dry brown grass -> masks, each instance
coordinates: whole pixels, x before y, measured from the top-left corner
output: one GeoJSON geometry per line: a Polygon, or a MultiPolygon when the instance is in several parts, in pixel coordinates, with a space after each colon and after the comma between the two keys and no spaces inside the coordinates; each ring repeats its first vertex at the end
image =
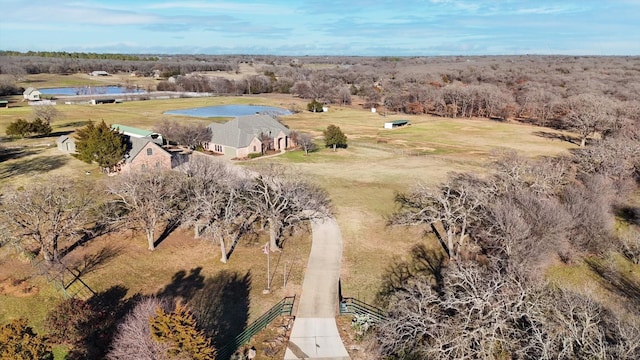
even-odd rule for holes
{"type": "MultiPolygon", "coordinates": [[[[418,229],[387,228],[384,218],[394,210],[394,193],[407,190],[418,181],[433,184],[441,183],[450,171],[485,172],[490,151],[500,146],[515,149],[528,156],[553,155],[565,152],[572,144],[536,135],[541,128],[526,125],[475,119],[449,119],[426,116],[381,116],[362,109],[356,105],[349,107],[332,106],[328,113],[298,113],[282,120],[292,129],[312,133],[320,140],[321,132],[330,124],[338,124],[349,138],[349,148],[334,152],[325,148],[306,157],[296,152],[267,160],[288,164],[325,188],[332,199],[344,241],[342,283],[344,296],[354,296],[372,302],[385,269],[396,256],[402,256],[415,242],[426,241],[418,229]],[[407,117],[413,125],[402,129],[388,130],[382,129],[384,121],[407,117]]],[[[130,293],[152,294],[168,284],[176,273],[202,267],[201,274],[210,276],[226,268],[244,274],[250,270],[252,279],[251,300],[251,314],[252,318],[285,295],[298,294],[309,248],[308,235],[287,244],[283,256],[295,265],[292,280],[285,289],[280,289],[281,277],[276,277],[274,293],[264,296],[261,292],[266,281],[264,274],[266,263],[259,244],[240,246],[227,266],[218,262],[217,248],[205,242],[191,240],[187,233],[174,233],[152,253],[148,252],[141,238],[124,235],[96,240],[85,247],[85,251],[96,251],[105,246],[121,247],[120,255],[86,277],[88,283],[100,291],[118,283],[128,288],[130,293]]],[[[149,128],[163,118],[205,123],[210,120],[166,116],[162,114],[165,110],[224,104],[255,104],[288,107],[294,104],[303,109],[306,101],[284,95],[223,97],[195,99],[154,100],[95,106],[83,105],[64,105],[59,107],[65,117],[54,122],[54,132],[72,131],[89,119],[149,128]]],[[[63,155],[55,149],[45,149],[21,158],[7,160],[0,163],[0,173],[10,174],[0,181],[5,183],[28,182],[36,175],[47,171],[32,171],[15,174],[6,169],[23,169],[23,162],[39,158],[51,159],[63,155]]],[[[87,169],[98,178],[97,168],[67,157],[63,165],[51,170],[83,177],[87,169]]],[[[16,118],[29,116],[28,106],[0,110],[0,133],[16,118]]],[[[41,141],[53,143],[55,138],[12,141],[11,145],[31,145],[41,141]]],[[[1,318],[28,313],[26,309],[12,306],[15,311],[4,314],[1,318]]],[[[274,272],[281,274],[282,266],[274,272]]]]}
{"type": "MultiPolygon", "coordinates": [[[[136,294],[147,295],[161,294],[168,287],[194,290],[206,280],[224,270],[249,278],[250,313],[246,315],[251,322],[284,297],[300,293],[304,271],[310,249],[310,233],[302,231],[287,240],[287,245],[281,253],[271,253],[271,294],[261,293],[266,287],[266,255],[261,251],[266,239],[242,243],[234,251],[228,264],[221,264],[219,247],[205,240],[194,239],[189,231],[181,229],[172,232],[152,253],[147,249],[145,235],[126,232],[100,237],[73,251],[63,260],[72,268],[83,269],[89,256],[101,253],[110,253],[89,267],[81,278],[97,293],[115,286],[121,286],[127,289],[127,298],[136,294]],[[285,287],[283,281],[285,264],[287,268],[287,282],[285,287]]],[[[54,291],[52,285],[45,282],[25,260],[15,255],[12,249],[7,248],[2,251],[2,267],[4,271],[0,272],[0,283],[10,278],[22,284],[27,282],[32,286],[41,290],[26,294],[6,291],[0,293],[0,323],[15,317],[28,317],[40,331],[44,317],[57,301],[62,300],[62,294],[54,291]]],[[[239,298],[226,301],[243,301],[239,298]]]]}
{"type": "Polygon", "coordinates": [[[292,128],[311,132],[318,136],[330,124],[337,124],[348,137],[350,146],[335,152],[325,148],[307,157],[291,153],[274,160],[288,163],[311,178],[327,190],[335,206],[336,215],[344,240],[342,285],[345,296],[355,296],[365,301],[372,301],[387,267],[395,257],[404,256],[410,247],[417,242],[427,241],[419,229],[391,228],[386,227],[386,216],[393,212],[395,192],[405,191],[418,182],[435,185],[444,181],[450,172],[486,173],[491,151],[500,147],[513,149],[527,156],[553,155],[562,153],[576,145],[541,137],[537,134],[542,128],[526,125],[475,119],[450,119],[425,116],[408,116],[396,117],[410,119],[412,126],[388,131],[382,128],[384,121],[394,120],[353,107],[334,107],[327,113],[301,113],[286,118],[285,123],[292,128]],[[415,151],[422,148],[430,151],[415,151]]]}

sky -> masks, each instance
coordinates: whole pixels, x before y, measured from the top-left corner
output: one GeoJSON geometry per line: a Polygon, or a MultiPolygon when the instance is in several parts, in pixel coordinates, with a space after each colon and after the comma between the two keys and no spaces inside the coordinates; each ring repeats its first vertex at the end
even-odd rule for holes
{"type": "Polygon", "coordinates": [[[640,55],[640,0],[349,0],[241,0],[237,1],[181,0],[0,0],[0,50],[156,54],[253,54],[302,56],[307,55],[403,56],[552,54],[575,55],[640,55]]]}

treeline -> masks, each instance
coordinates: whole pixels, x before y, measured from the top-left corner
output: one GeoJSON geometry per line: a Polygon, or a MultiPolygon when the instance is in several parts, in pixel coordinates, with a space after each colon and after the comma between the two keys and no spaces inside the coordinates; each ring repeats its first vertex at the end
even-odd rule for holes
{"type": "Polygon", "coordinates": [[[303,57],[231,55],[225,56],[191,55],[160,56],[157,61],[141,61],[53,58],[26,56],[1,56],[0,73],[15,75],[49,72],[58,73],[88,72],[98,69],[110,72],[130,72],[148,76],[159,75],[167,79],[158,83],[157,89],[164,91],[206,92],[227,95],[278,93],[289,94],[325,104],[351,104],[354,95],[364,108],[377,107],[380,113],[428,114],[451,117],[480,117],[502,119],[517,119],[545,126],[566,127],[565,119],[571,111],[571,98],[579,95],[590,94],[613,103],[611,113],[617,120],[640,122],[640,57],[516,56],[430,57],[303,57]],[[241,63],[251,66],[258,72],[238,79],[201,74],[210,71],[239,71],[241,63]]]}
{"type": "Polygon", "coordinates": [[[160,76],[167,77],[201,71],[232,71],[236,69],[235,64],[224,60],[213,62],[206,62],[195,59],[181,59],[170,57],[159,57],[155,58],[149,57],[134,57],[127,59],[117,56],[113,58],[93,57],[78,57],[54,56],[50,57],[0,54],[0,74],[4,74],[16,76],[23,76],[29,74],[39,74],[43,73],[60,74],[87,73],[98,70],[106,71],[110,73],[124,72],[129,73],[136,73],[142,76],[154,76],[157,72],[160,76]]]}
{"type": "Polygon", "coordinates": [[[0,56],[18,56],[58,58],[81,59],[93,59],[116,60],[139,61],[158,61],[159,57],[157,56],[143,56],[127,54],[105,53],[97,53],[71,52],[59,51],[61,52],[51,51],[29,51],[25,52],[13,51],[0,51],[0,56]]]}

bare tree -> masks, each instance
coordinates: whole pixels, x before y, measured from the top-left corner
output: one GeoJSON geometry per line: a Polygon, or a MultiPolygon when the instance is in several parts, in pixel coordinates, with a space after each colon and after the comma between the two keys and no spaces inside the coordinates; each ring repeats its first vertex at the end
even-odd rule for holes
{"type": "Polygon", "coordinates": [[[304,99],[310,99],[314,98],[314,94],[312,90],[311,82],[306,80],[301,80],[303,81],[296,81],[290,89],[290,93],[304,99]]]}
{"type": "Polygon", "coordinates": [[[442,281],[438,287],[433,287],[427,279],[417,279],[409,287],[393,296],[389,305],[388,317],[379,324],[376,336],[380,355],[411,359],[500,359],[507,358],[530,359],[635,359],[640,353],[640,346],[636,343],[640,336],[637,321],[623,321],[586,296],[554,289],[520,280],[492,264],[483,267],[471,262],[459,262],[442,270],[442,281]]]}
{"type": "Polygon", "coordinates": [[[2,201],[1,208],[1,217],[11,235],[20,243],[24,245],[36,244],[38,249],[47,261],[57,260],[59,256],[59,249],[61,244],[69,245],[78,240],[89,230],[92,221],[91,210],[96,204],[96,197],[89,184],[60,177],[50,177],[22,189],[7,192],[2,201]]]}
{"type": "Polygon", "coordinates": [[[40,105],[33,107],[33,113],[32,115],[34,119],[40,119],[50,125],[52,121],[62,116],[62,114],[55,106],[51,105],[40,105]]]}
{"type": "Polygon", "coordinates": [[[612,101],[607,98],[587,93],[574,96],[567,100],[567,114],[565,118],[568,126],[579,134],[581,141],[579,146],[584,147],[589,136],[607,130],[612,124],[614,117],[614,106],[612,101]]]}
{"type": "Polygon", "coordinates": [[[161,360],[168,359],[166,355],[167,345],[159,343],[152,338],[150,327],[150,319],[156,315],[156,311],[160,308],[169,311],[171,307],[168,302],[154,297],[152,297],[141,300],[125,318],[123,322],[119,325],[110,350],[107,355],[107,359],[112,360],[161,360]]]}
{"type": "Polygon", "coordinates": [[[401,358],[446,359],[494,359],[518,354],[517,358],[536,358],[537,353],[535,343],[527,343],[528,333],[541,333],[535,296],[530,287],[524,286],[515,279],[504,276],[496,269],[484,269],[472,263],[460,263],[444,270],[442,287],[437,289],[430,286],[428,282],[418,280],[408,291],[399,293],[390,301],[388,318],[379,325],[377,339],[380,345],[380,355],[385,356],[395,355],[401,358]]]}
{"type": "Polygon", "coordinates": [[[575,152],[573,159],[579,166],[580,170],[588,174],[600,174],[611,178],[617,181],[622,181],[631,177],[640,167],[640,143],[634,139],[616,138],[608,138],[591,146],[579,149],[575,152]]]}
{"type": "Polygon", "coordinates": [[[524,189],[514,190],[496,198],[485,206],[481,221],[475,229],[476,238],[486,254],[502,260],[509,271],[530,279],[539,277],[542,273],[541,269],[548,265],[548,261],[559,254],[565,256],[569,251],[567,236],[573,223],[569,214],[557,199],[529,191],[524,189]]]}
{"type": "Polygon", "coordinates": [[[493,181],[494,181],[497,192],[504,193],[516,190],[527,189],[538,194],[545,194],[550,195],[558,193],[570,180],[570,165],[567,159],[563,158],[545,158],[534,160],[523,157],[514,151],[506,150],[499,150],[492,152],[496,157],[491,165],[496,171],[493,181]]]}
{"type": "Polygon", "coordinates": [[[145,231],[149,250],[155,250],[156,231],[159,225],[164,225],[165,230],[177,221],[180,207],[184,205],[182,197],[183,174],[173,171],[159,171],[154,169],[134,171],[121,175],[110,184],[108,192],[114,196],[114,202],[126,210],[123,220],[134,228],[138,227],[145,231]]]}
{"type": "Polygon", "coordinates": [[[288,228],[292,228],[307,220],[323,218],[330,215],[330,204],[327,194],[319,187],[308,183],[298,176],[287,175],[284,168],[273,165],[261,170],[253,180],[248,188],[246,199],[247,203],[257,216],[269,226],[270,246],[273,251],[281,248],[283,231],[288,228]]]}
{"type": "Polygon", "coordinates": [[[154,128],[155,131],[161,134],[166,138],[177,143],[178,144],[186,146],[193,149],[211,140],[212,133],[210,128],[202,124],[182,124],[163,119],[161,123],[157,124],[154,128]]]}
{"type": "Polygon", "coordinates": [[[346,86],[341,86],[337,92],[338,103],[342,105],[351,105],[352,101],[351,94],[351,90],[346,86]]]}
{"type": "Polygon", "coordinates": [[[570,239],[579,249],[595,253],[602,253],[612,247],[614,220],[612,203],[614,198],[615,192],[612,181],[605,176],[586,176],[582,182],[566,188],[561,197],[564,205],[573,220],[570,239]]]}
{"type": "Polygon", "coordinates": [[[251,214],[244,200],[244,195],[248,181],[246,174],[241,173],[241,169],[229,165],[218,160],[202,157],[198,157],[189,162],[186,170],[189,177],[187,181],[187,188],[188,206],[182,214],[184,224],[194,224],[198,236],[210,237],[220,245],[221,255],[220,262],[227,263],[228,259],[228,243],[233,248],[242,236],[248,232],[256,217],[251,214]]]}
{"type": "Polygon", "coordinates": [[[262,145],[262,150],[263,154],[268,150],[272,150],[274,145],[274,139],[271,135],[270,133],[265,133],[261,132],[259,135],[259,140],[261,141],[262,145]]]}
{"type": "Polygon", "coordinates": [[[478,218],[478,213],[482,205],[482,201],[477,192],[475,187],[459,178],[454,178],[436,189],[431,189],[423,185],[418,185],[408,193],[397,193],[395,200],[400,208],[389,219],[389,225],[429,225],[438,238],[441,244],[449,257],[455,260],[459,259],[460,253],[465,247],[469,229],[478,218]],[[440,234],[440,230],[444,230],[445,237],[440,234]]]}
{"type": "Polygon", "coordinates": [[[306,156],[308,156],[310,151],[311,152],[317,149],[317,145],[313,142],[313,139],[311,135],[306,133],[299,133],[296,140],[295,140],[298,145],[304,150],[306,156]]]}

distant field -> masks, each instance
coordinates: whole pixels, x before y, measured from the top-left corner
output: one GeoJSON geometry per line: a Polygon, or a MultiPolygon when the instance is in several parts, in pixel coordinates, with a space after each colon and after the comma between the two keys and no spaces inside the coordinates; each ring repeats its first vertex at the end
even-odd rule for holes
{"type": "MultiPolygon", "coordinates": [[[[333,202],[344,240],[342,286],[345,296],[356,296],[366,301],[372,301],[384,270],[394,257],[405,254],[412,244],[423,240],[418,230],[390,229],[385,226],[385,217],[394,210],[393,198],[396,192],[407,190],[418,181],[435,185],[444,180],[450,171],[485,173],[491,150],[502,147],[509,148],[531,157],[564,153],[576,145],[542,136],[544,132],[554,134],[553,130],[519,124],[473,119],[451,119],[426,116],[382,116],[354,106],[350,107],[332,106],[327,114],[303,112],[282,118],[283,122],[292,129],[312,133],[322,149],[304,157],[301,152],[291,152],[268,161],[288,164],[327,190],[333,202]],[[330,124],[339,125],[348,137],[349,147],[335,152],[321,147],[321,132],[330,124]],[[412,126],[393,130],[383,130],[383,122],[400,118],[411,120],[412,126]]],[[[120,239],[114,243],[127,249],[105,266],[86,278],[100,290],[107,288],[117,279],[134,292],[153,293],[166,284],[177,271],[203,266],[203,273],[210,274],[224,268],[242,272],[250,271],[253,285],[251,296],[258,302],[250,315],[254,316],[276,298],[272,296],[261,300],[259,292],[265,281],[263,257],[253,254],[260,249],[254,245],[240,249],[227,268],[217,262],[216,247],[195,243],[177,233],[150,255],[139,249],[145,242],[138,238],[120,239]]],[[[163,118],[195,123],[208,123],[212,120],[162,115],[167,110],[224,104],[250,104],[304,108],[305,101],[285,95],[273,96],[218,97],[193,99],[152,100],[103,105],[58,105],[64,116],[53,123],[55,135],[70,133],[90,120],[129,125],[150,129],[163,118]]],[[[0,161],[0,184],[25,184],[38,176],[52,172],[75,176],[103,177],[94,166],[83,163],[54,149],[55,136],[47,138],[3,141],[5,147],[27,146],[23,154],[0,161]]],[[[4,134],[7,124],[18,118],[28,118],[32,111],[27,105],[0,110],[0,134],[4,134]]],[[[289,250],[296,267],[304,266],[307,254],[289,250]]],[[[0,297],[0,303],[11,304],[17,313],[24,314],[17,302],[0,297]]],[[[297,239],[297,244],[308,253],[308,243],[297,239]]],[[[0,321],[13,315],[5,310],[0,316],[0,321]]],[[[293,291],[301,279],[301,272],[291,286],[293,291]]],[[[251,166],[265,159],[243,164],[251,166]]],[[[93,246],[107,245],[104,241],[93,246]]]]}

